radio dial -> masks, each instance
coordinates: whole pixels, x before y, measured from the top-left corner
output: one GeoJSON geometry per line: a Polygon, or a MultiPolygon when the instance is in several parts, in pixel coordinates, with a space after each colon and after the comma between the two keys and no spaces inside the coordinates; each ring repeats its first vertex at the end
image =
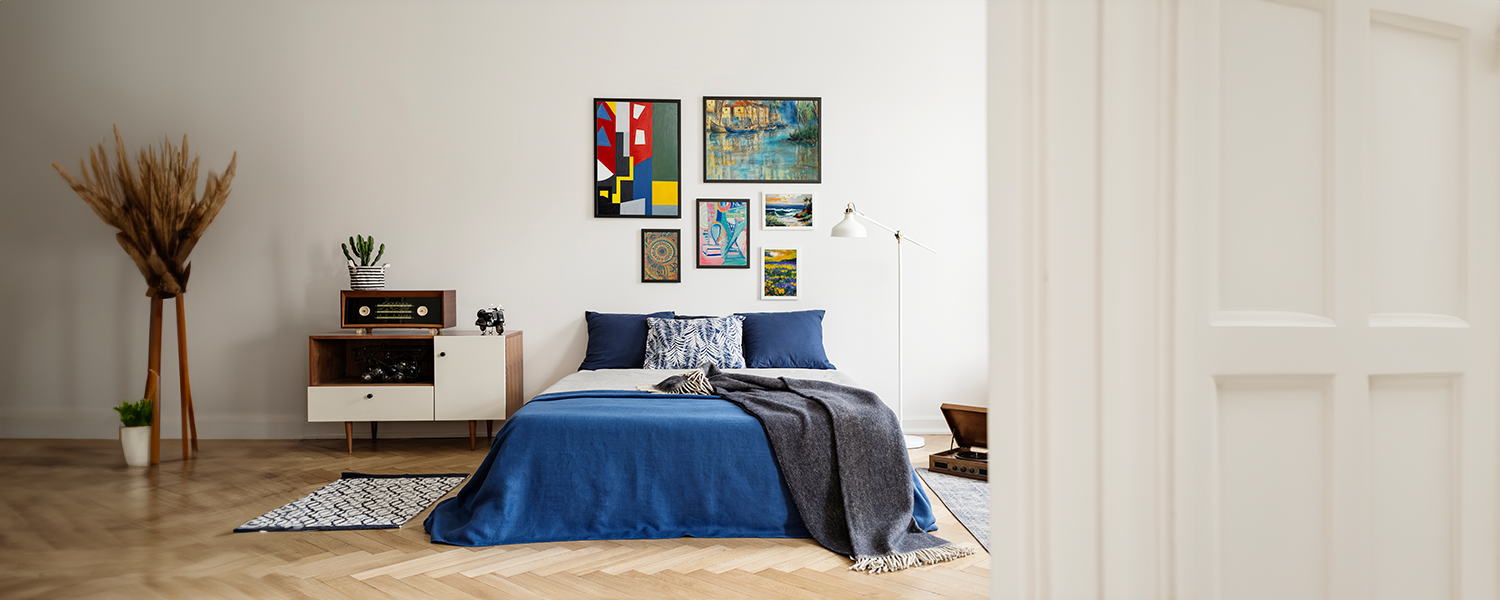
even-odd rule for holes
{"type": "Polygon", "coordinates": [[[416,315],[424,317],[428,315],[429,310],[427,306],[418,306],[416,309],[416,315]]]}
{"type": "Polygon", "coordinates": [[[359,315],[366,317],[370,315],[371,311],[370,306],[360,306],[358,310],[359,315]]]}

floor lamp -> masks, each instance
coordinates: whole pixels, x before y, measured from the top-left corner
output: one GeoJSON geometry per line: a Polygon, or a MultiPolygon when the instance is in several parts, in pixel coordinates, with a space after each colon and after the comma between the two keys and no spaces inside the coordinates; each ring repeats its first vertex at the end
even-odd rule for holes
{"type": "MultiPolygon", "coordinates": [[[[832,237],[861,238],[868,237],[865,227],[859,223],[858,217],[894,234],[898,250],[898,263],[897,267],[898,281],[898,384],[897,405],[898,424],[904,429],[903,383],[902,379],[904,371],[902,366],[904,350],[902,342],[902,324],[904,320],[904,314],[902,310],[902,298],[904,289],[902,282],[903,242],[909,242],[936,254],[936,250],[904,235],[900,230],[894,229],[879,222],[858,211],[853,203],[849,203],[846,207],[843,220],[832,228],[832,237]]],[[[903,434],[907,449],[920,448],[926,444],[922,437],[903,434]]]]}

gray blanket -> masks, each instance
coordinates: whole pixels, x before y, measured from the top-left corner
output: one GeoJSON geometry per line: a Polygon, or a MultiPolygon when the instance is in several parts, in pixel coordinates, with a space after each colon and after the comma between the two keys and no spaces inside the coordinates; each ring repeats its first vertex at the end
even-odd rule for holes
{"type": "Polygon", "coordinates": [[[951,560],[973,553],[973,548],[959,547],[921,530],[913,518],[913,485],[909,459],[895,414],[872,392],[828,382],[713,372],[708,378],[719,395],[757,418],[763,425],[775,459],[788,486],[799,513],[814,538],[825,548],[856,560],[851,569],[878,573],[951,560]]]}

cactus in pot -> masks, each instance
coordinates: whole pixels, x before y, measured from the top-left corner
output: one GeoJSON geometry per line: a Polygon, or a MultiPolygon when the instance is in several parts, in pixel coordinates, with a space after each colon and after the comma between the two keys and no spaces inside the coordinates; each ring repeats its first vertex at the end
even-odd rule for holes
{"type": "Polygon", "coordinates": [[[349,244],[340,244],[346,258],[350,263],[354,263],[354,258],[350,253],[350,247],[354,248],[354,255],[360,258],[359,266],[371,266],[376,264],[383,255],[385,245],[381,244],[377,253],[371,258],[374,247],[373,235],[368,238],[359,235],[349,238],[349,244]]]}
{"type": "Polygon", "coordinates": [[[351,290],[378,290],[385,288],[385,273],[390,264],[377,264],[383,256],[385,245],[381,243],[377,252],[373,236],[356,235],[350,238],[347,244],[341,244],[351,278],[351,290]]]}

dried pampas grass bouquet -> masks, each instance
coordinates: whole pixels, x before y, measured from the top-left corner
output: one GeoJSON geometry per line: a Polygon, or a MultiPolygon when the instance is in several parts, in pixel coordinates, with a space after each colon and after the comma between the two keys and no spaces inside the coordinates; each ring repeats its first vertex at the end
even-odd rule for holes
{"type": "Polygon", "coordinates": [[[103,144],[89,150],[88,165],[80,158],[81,182],[56,163],[51,164],[70,186],[105,223],[119,230],[117,241],[138,267],[148,285],[147,296],[159,299],[171,298],[185,292],[190,270],[187,257],[227,200],[236,167],[236,152],[221,177],[210,171],[201,198],[197,198],[198,157],[190,157],[185,134],[180,149],[164,138],[160,148],[144,148],[139,151],[134,170],[129,163],[123,139],[115,126],[115,160],[110,162],[103,144]]]}

